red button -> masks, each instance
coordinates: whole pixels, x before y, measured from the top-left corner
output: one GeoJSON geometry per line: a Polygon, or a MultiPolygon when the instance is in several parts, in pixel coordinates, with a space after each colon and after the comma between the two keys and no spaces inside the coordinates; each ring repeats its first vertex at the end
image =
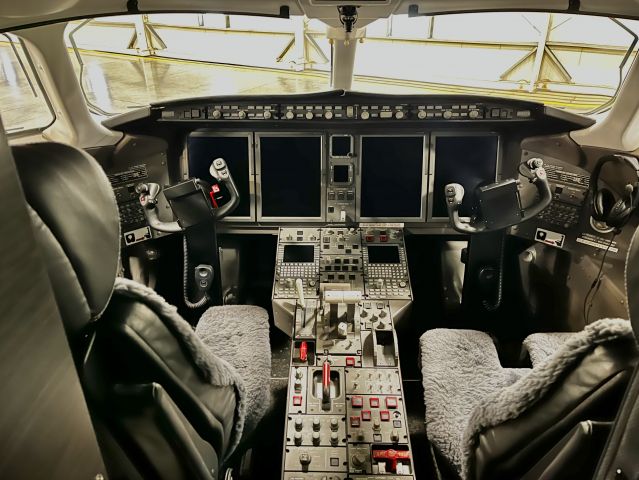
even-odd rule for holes
{"type": "Polygon", "coordinates": [[[373,408],[378,408],[379,406],[379,398],[375,397],[371,397],[370,400],[370,407],[373,408]]]}
{"type": "Polygon", "coordinates": [[[380,235],[379,238],[380,242],[387,242],[388,238],[388,236],[386,235],[380,235]]]}
{"type": "Polygon", "coordinates": [[[301,406],[302,404],[302,396],[293,396],[293,405],[296,406],[301,406]]]}
{"type": "Polygon", "coordinates": [[[351,367],[355,365],[355,358],[353,357],[346,357],[346,366],[350,366],[351,367]]]}
{"type": "Polygon", "coordinates": [[[361,414],[361,417],[363,421],[370,421],[371,419],[371,411],[367,410],[363,410],[361,414]]]}
{"type": "Polygon", "coordinates": [[[390,409],[394,409],[397,408],[397,398],[395,397],[387,397],[385,401],[386,405],[386,407],[390,409]]]}
{"type": "Polygon", "coordinates": [[[369,242],[373,242],[375,237],[373,236],[375,235],[366,235],[365,238],[366,241],[369,242]]]}
{"type": "Polygon", "coordinates": [[[380,417],[381,421],[385,421],[385,422],[390,420],[390,412],[386,410],[382,410],[384,411],[380,411],[380,417]]]}
{"type": "Polygon", "coordinates": [[[360,427],[361,422],[360,421],[360,417],[358,416],[353,416],[351,417],[350,418],[350,423],[351,427],[360,427]]]}
{"type": "Polygon", "coordinates": [[[361,408],[363,405],[363,398],[360,396],[353,396],[351,399],[351,406],[354,408],[361,408]]]}

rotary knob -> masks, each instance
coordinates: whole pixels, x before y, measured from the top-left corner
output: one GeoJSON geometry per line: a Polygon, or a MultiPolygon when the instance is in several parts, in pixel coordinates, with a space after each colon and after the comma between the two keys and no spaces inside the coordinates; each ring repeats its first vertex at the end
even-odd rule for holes
{"type": "Polygon", "coordinates": [[[471,110],[469,113],[469,117],[472,119],[477,119],[479,116],[479,111],[475,110],[471,110]]]}
{"type": "Polygon", "coordinates": [[[417,115],[419,119],[424,119],[428,116],[427,115],[426,111],[422,110],[420,110],[417,115]]]}
{"type": "Polygon", "coordinates": [[[314,115],[312,111],[307,111],[305,115],[305,118],[308,120],[312,120],[314,117],[314,115]]]}
{"type": "Polygon", "coordinates": [[[211,114],[211,118],[216,120],[221,118],[221,115],[222,117],[221,111],[216,109],[217,110],[213,110],[213,111],[211,114]]]}
{"type": "Polygon", "coordinates": [[[285,117],[286,119],[290,120],[294,118],[295,116],[294,112],[290,110],[286,112],[285,117]]]}
{"type": "Polygon", "coordinates": [[[339,438],[337,433],[336,432],[332,432],[330,436],[330,442],[332,446],[337,446],[339,442],[339,438]]]}
{"type": "Polygon", "coordinates": [[[309,453],[307,452],[304,452],[300,453],[299,458],[300,464],[304,467],[308,467],[310,464],[312,459],[309,453]]]}
{"type": "Polygon", "coordinates": [[[338,421],[336,418],[332,418],[330,422],[330,429],[334,432],[336,432],[338,429],[338,425],[339,427],[338,421]]]}
{"type": "Polygon", "coordinates": [[[272,114],[271,111],[267,110],[268,111],[264,111],[263,115],[264,119],[270,119],[272,118],[272,114]]]}
{"type": "Polygon", "coordinates": [[[314,419],[313,417],[312,426],[314,431],[317,432],[320,430],[321,426],[321,424],[319,418],[315,417],[314,419]]]}
{"type": "Polygon", "coordinates": [[[447,110],[443,112],[443,118],[446,119],[451,119],[452,117],[452,112],[448,110],[447,110]]]}
{"type": "Polygon", "coordinates": [[[399,120],[403,119],[405,116],[404,112],[402,111],[397,111],[395,114],[395,118],[399,120]]]}
{"type": "Polygon", "coordinates": [[[299,432],[295,432],[294,437],[294,442],[297,446],[301,445],[302,441],[302,434],[299,432]]]}
{"type": "Polygon", "coordinates": [[[357,469],[361,469],[364,468],[366,461],[364,455],[356,453],[357,454],[353,454],[351,458],[351,465],[357,469]]]}
{"type": "Polygon", "coordinates": [[[326,111],[324,114],[324,118],[328,120],[330,120],[332,119],[334,115],[332,111],[326,111]]]}
{"type": "Polygon", "coordinates": [[[391,433],[390,438],[393,443],[398,443],[399,441],[399,432],[395,429],[393,429],[391,433]]]}
{"type": "Polygon", "coordinates": [[[245,119],[247,115],[245,111],[244,110],[240,110],[239,112],[238,110],[238,118],[241,119],[245,119]]]}
{"type": "Polygon", "coordinates": [[[303,427],[303,423],[302,419],[298,417],[297,419],[296,417],[294,424],[296,432],[297,431],[301,431],[303,427]]]}
{"type": "Polygon", "coordinates": [[[319,445],[320,441],[320,436],[319,432],[313,432],[312,437],[312,442],[315,446],[319,445]]]}
{"type": "Polygon", "coordinates": [[[373,423],[373,430],[378,431],[381,429],[381,425],[379,420],[375,420],[373,423]]]}
{"type": "Polygon", "coordinates": [[[370,117],[370,113],[367,111],[365,110],[361,112],[360,118],[363,120],[368,120],[370,117]]]}

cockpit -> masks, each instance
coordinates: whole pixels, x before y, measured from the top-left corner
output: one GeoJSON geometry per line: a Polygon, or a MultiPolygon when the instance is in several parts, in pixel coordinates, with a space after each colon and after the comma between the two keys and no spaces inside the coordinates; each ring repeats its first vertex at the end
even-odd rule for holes
{"type": "Polygon", "coordinates": [[[5,392],[0,423],[6,443],[0,462],[1,478],[370,480],[636,478],[639,305],[639,188],[638,83],[639,7],[620,1],[477,2],[404,0],[240,2],[56,1],[34,2],[4,2],[0,15],[1,170],[2,226],[2,376],[5,392]]]}

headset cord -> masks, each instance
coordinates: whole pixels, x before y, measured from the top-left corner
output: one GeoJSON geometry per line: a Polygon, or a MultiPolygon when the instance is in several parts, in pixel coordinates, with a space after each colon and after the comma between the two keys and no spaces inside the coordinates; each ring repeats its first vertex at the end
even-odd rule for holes
{"type": "Polygon", "coordinates": [[[187,307],[192,309],[196,309],[202,307],[207,304],[210,300],[208,294],[205,293],[202,298],[198,301],[194,303],[189,300],[188,295],[188,280],[189,276],[188,267],[188,247],[186,235],[185,233],[183,236],[183,290],[184,302],[187,307]]]}
{"type": "Polygon", "coordinates": [[[612,236],[602,256],[598,272],[585,297],[583,308],[583,318],[586,325],[589,324],[589,318],[595,298],[600,288],[603,278],[602,274],[606,258],[617,234],[617,231],[613,231],[612,236]]]}

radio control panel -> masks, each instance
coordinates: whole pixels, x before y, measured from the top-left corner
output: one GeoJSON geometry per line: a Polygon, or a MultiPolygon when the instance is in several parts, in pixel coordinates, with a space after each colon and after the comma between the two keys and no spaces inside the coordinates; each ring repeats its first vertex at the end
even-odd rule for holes
{"type": "Polygon", "coordinates": [[[403,233],[399,228],[357,228],[337,227],[317,229],[319,228],[282,228],[279,232],[273,293],[273,299],[296,299],[299,295],[296,284],[302,283],[304,298],[319,298],[321,284],[343,284],[346,288],[363,292],[363,298],[378,299],[403,299],[410,300],[412,296],[403,233]]]}

